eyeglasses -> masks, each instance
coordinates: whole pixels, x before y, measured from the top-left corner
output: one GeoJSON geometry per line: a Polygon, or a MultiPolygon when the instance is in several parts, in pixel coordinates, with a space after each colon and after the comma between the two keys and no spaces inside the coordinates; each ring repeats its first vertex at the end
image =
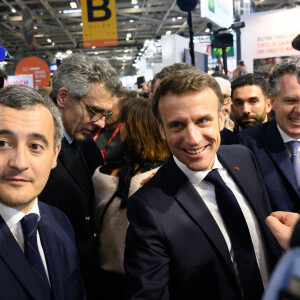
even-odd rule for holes
{"type": "Polygon", "coordinates": [[[225,94],[223,96],[224,101],[224,105],[227,105],[231,103],[231,96],[226,94],[225,94]]]}
{"type": "Polygon", "coordinates": [[[104,113],[98,112],[93,109],[88,105],[81,99],[80,102],[82,102],[88,109],[91,114],[92,114],[90,120],[92,122],[96,122],[104,117],[105,119],[105,121],[114,113],[111,111],[108,112],[103,114],[104,113]]]}

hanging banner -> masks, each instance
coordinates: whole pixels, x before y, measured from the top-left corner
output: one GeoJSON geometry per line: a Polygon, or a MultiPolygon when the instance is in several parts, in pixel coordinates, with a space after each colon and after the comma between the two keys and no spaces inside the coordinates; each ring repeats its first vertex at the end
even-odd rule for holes
{"type": "Polygon", "coordinates": [[[26,75],[20,75],[12,76],[8,76],[7,81],[8,85],[25,85],[34,88],[33,74],[28,74],[26,75]]]}
{"type": "Polygon", "coordinates": [[[95,47],[114,46],[118,45],[117,27],[116,16],[116,11],[115,0],[81,0],[82,17],[83,41],[83,48],[89,48],[95,46],[95,47]]]}
{"type": "Polygon", "coordinates": [[[24,37],[25,43],[29,46],[33,46],[34,38],[34,24],[32,15],[31,10],[27,7],[25,7],[22,12],[22,29],[24,37]]]}

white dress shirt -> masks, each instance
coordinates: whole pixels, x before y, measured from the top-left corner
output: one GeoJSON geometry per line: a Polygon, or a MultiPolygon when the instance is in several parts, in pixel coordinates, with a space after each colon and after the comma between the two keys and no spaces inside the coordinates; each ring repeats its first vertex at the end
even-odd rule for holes
{"type": "MultiPolygon", "coordinates": [[[[292,138],[289,136],[277,125],[277,127],[281,136],[286,147],[288,151],[290,157],[291,159],[291,152],[290,147],[289,147],[285,144],[290,141],[299,141],[300,143],[300,139],[296,139],[292,138]]],[[[298,149],[298,159],[300,163],[300,146],[298,149]]]]}
{"type": "MultiPolygon", "coordinates": [[[[263,243],[263,239],[259,224],[252,209],[227,171],[221,164],[216,155],[213,169],[217,169],[222,179],[231,190],[236,198],[244,216],[249,230],[255,253],[258,265],[261,275],[264,287],[266,287],[269,275],[266,260],[265,248],[263,243]]],[[[187,177],[201,197],[215,220],[223,236],[227,245],[236,275],[239,279],[237,265],[234,256],[234,254],[229,235],[219,210],[216,200],[214,185],[203,180],[210,170],[206,171],[192,171],[187,166],[180,162],[177,158],[173,156],[176,164],[187,177]]]]}
{"type": "MultiPolygon", "coordinates": [[[[12,233],[22,250],[24,253],[24,237],[22,228],[21,223],[22,218],[26,215],[22,212],[7,206],[0,202],[0,214],[12,233]]],[[[46,261],[43,249],[41,243],[39,233],[37,230],[37,243],[41,258],[43,264],[49,281],[49,277],[48,272],[46,261]]],[[[37,197],[34,201],[34,205],[28,213],[28,214],[33,213],[37,214],[38,216],[38,222],[41,218],[37,199],[37,197]]]]}

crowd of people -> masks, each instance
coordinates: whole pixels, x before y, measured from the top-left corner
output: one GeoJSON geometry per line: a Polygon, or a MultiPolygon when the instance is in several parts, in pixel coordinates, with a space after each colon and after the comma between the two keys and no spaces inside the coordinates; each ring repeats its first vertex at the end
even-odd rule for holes
{"type": "MultiPolygon", "coordinates": [[[[299,223],[300,199],[300,60],[290,59],[277,64],[267,80],[251,73],[239,74],[232,80],[220,73],[210,75],[188,64],[178,63],[163,68],[144,89],[142,94],[126,90],[121,85],[117,73],[106,60],[74,53],[63,61],[54,75],[51,89],[40,91],[24,86],[5,86],[4,74],[0,98],[0,298],[16,300],[70,299],[106,300],[129,299],[192,299],[235,300],[278,299],[281,269],[275,272],[277,281],[270,284],[270,277],[279,260],[290,246],[300,245],[299,223]]],[[[283,294],[290,299],[300,299],[300,293],[287,287],[283,294]]]]}

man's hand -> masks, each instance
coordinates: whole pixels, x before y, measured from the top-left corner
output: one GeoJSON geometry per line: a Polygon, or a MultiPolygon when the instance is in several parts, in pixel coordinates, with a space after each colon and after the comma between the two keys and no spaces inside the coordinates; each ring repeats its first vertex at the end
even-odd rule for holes
{"type": "Polygon", "coordinates": [[[288,248],[289,248],[290,243],[290,239],[292,234],[293,229],[300,217],[298,213],[287,212],[281,211],[276,211],[278,212],[273,212],[271,215],[266,218],[265,222],[282,248],[286,250],[288,248]]]}

